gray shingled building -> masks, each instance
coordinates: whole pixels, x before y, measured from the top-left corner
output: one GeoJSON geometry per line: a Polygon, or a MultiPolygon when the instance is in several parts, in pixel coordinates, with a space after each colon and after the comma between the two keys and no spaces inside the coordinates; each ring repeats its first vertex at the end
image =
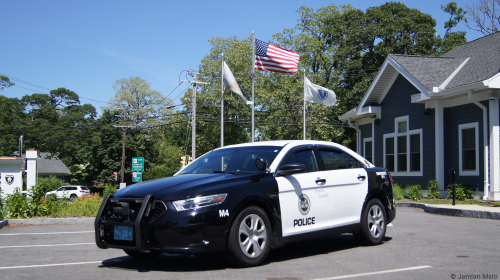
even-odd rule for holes
{"type": "Polygon", "coordinates": [[[38,178],[43,178],[47,177],[52,176],[56,177],[62,180],[63,182],[70,183],[70,170],[57,156],[53,156],[49,153],[41,152],[39,157],[37,161],[38,178]]]}
{"type": "Polygon", "coordinates": [[[425,188],[429,180],[435,179],[439,182],[442,196],[445,196],[445,187],[451,182],[448,174],[451,167],[456,171],[458,183],[467,182],[472,187],[477,198],[500,201],[500,71],[500,31],[459,46],[439,57],[400,55],[389,55],[359,105],[339,118],[349,122],[357,131],[357,151],[376,165],[385,167],[391,172],[394,181],[404,186],[408,184],[419,184],[425,188]]]}

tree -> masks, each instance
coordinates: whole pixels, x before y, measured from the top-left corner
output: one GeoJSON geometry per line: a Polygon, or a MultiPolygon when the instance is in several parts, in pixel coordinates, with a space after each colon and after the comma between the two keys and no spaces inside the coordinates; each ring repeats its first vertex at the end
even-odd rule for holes
{"type": "Polygon", "coordinates": [[[478,2],[470,6],[466,5],[467,12],[470,16],[468,21],[465,23],[468,28],[478,31],[486,35],[492,34],[499,31],[500,27],[500,12],[499,8],[500,4],[500,0],[478,0],[478,2]]]}
{"type": "Polygon", "coordinates": [[[139,77],[129,77],[131,78],[115,80],[113,87],[116,93],[114,97],[108,102],[108,106],[101,109],[108,111],[113,111],[119,108],[124,108],[124,106],[128,106],[130,110],[130,114],[129,118],[136,127],[144,127],[157,125],[166,121],[171,113],[173,104],[172,100],[163,96],[160,91],[152,90],[149,83],[139,77]]]}
{"type": "Polygon", "coordinates": [[[4,89],[5,88],[15,85],[16,84],[12,83],[8,77],[0,75],[0,91],[4,89]]]}
{"type": "Polygon", "coordinates": [[[446,30],[441,47],[441,52],[446,52],[450,50],[459,45],[466,43],[467,41],[466,36],[465,38],[466,33],[465,31],[451,32],[451,29],[457,26],[460,21],[468,22],[464,15],[468,12],[458,7],[456,2],[451,2],[444,6],[442,4],[441,8],[443,11],[450,14],[450,17],[448,21],[446,21],[444,26],[446,30]]]}

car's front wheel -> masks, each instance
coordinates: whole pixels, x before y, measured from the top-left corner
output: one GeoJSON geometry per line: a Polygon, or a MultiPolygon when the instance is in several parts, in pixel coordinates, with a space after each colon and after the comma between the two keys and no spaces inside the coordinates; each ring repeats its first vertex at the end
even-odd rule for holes
{"type": "Polygon", "coordinates": [[[246,267],[259,265],[261,263],[265,260],[270,250],[271,236],[271,224],[265,212],[260,208],[255,206],[251,206],[240,212],[233,223],[229,235],[227,250],[227,260],[239,266],[246,267]]]}
{"type": "Polygon", "coordinates": [[[132,250],[124,250],[125,253],[130,256],[134,258],[143,259],[153,259],[159,256],[162,252],[154,251],[147,253],[142,253],[138,251],[132,250]]]}
{"type": "Polygon", "coordinates": [[[354,237],[357,242],[361,245],[375,245],[380,244],[385,236],[387,224],[386,214],[385,209],[383,205],[379,199],[371,199],[368,203],[362,216],[361,221],[361,227],[360,232],[354,233],[354,237]]]}
{"type": "Polygon", "coordinates": [[[73,194],[70,196],[70,201],[73,202],[74,202],[74,201],[77,197],[77,195],[73,194]]]}

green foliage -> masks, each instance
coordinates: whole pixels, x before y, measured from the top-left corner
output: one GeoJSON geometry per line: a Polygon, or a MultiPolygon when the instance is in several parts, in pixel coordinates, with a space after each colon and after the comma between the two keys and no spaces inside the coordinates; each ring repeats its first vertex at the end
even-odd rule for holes
{"type": "Polygon", "coordinates": [[[26,218],[31,217],[31,214],[29,205],[29,201],[26,195],[22,194],[18,187],[13,194],[8,194],[6,198],[6,205],[5,207],[6,217],[11,218],[26,218]]]}
{"type": "Polygon", "coordinates": [[[394,189],[395,198],[398,200],[403,200],[405,197],[405,193],[404,189],[399,185],[400,184],[394,183],[393,189],[394,189]]]}
{"type": "Polygon", "coordinates": [[[418,185],[410,185],[406,187],[406,191],[410,199],[415,201],[417,200],[421,200],[423,197],[421,186],[417,184],[418,185]]]}
{"type": "Polygon", "coordinates": [[[448,21],[446,21],[444,26],[446,29],[445,37],[445,39],[450,32],[452,28],[457,26],[460,21],[464,21],[467,22],[467,20],[464,16],[468,13],[463,8],[459,7],[458,7],[456,2],[451,2],[446,5],[447,6],[441,5],[441,9],[445,12],[450,14],[450,17],[448,21]]]}
{"type": "MultiPolygon", "coordinates": [[[[471,199],[474,197],[472,189],[470,188],[468,183],[466,182],[459,184],[455,184],[455,199],[461,201],[465,200],[466,199],[471,199]]],[[[453,196],[453,184],[452,186],[451,184],[447,186],[447,193],[448,191],[447,198],[452,200],[453,196]]]]}
{"type": "Polygon", "coordinates": [[[116,191],[116,188],[114,184],[113,183],[109,183],[104,186],[103,196],[109,195],[113,195],[116,191]]]}
{"type": "Polygon", "coordinates": [[[96,194],[92,194],[94,195],[85,196],[78,198],[72,203],[66,200],[58,200],[53,197],[51,199],[50,195],[43,203],[44,208],[45,212],[45,216],[57,218],[60,217],[94,217],[96,216],[102,202],[102,198],[96,194]]]}
{"type": "Polygon", "coordinates": [[[12,83],[8,77],[0,75],[0,91],[1,91],[6,88],[12,86],[16,84],[12,83]]]}
{"type": "Polygon", "coordinates": [[[439,188],[439,183],[435,179],[429,181],[427,186],[428,190],[428,198],[431,199],[438,199],[440,196],[440,192],[436,190],[440,189],[439,188]]]}

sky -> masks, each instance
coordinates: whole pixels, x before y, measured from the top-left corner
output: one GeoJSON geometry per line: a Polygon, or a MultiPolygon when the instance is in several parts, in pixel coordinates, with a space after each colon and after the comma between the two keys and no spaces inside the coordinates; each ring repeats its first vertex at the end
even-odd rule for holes
{"type": "MultiPolygon", "coordinates": [[[[214,37],[237,37],[242,40],[255,31],[256,38],[265,41],[272,40],[272,35],[296,26],[299,15],[296,11],[301,5],[316,9],[331,5],[331,1],[317,0],[301,1],[297,0],[211,1],[180,1],[166,0],[162,1],[96,0],[77,1],[53,0],[36,1],[32,0],[1,0],[0,21],[3,30],[0,45],[1,60],[0,65],[0,75],[8,76],[16,85],[0,92],[3,96],[20,98],[34,93],[47,93],[52,89],[63,87],[78,93],[81,103],[93,104],[99,112],[115,94],[112,87],[116,80],[138,76],[150,83],[152,89],[159,91],[173,100],[175,104],[180,104],[180,97],[189,85],[185,83],[179,86],[179,74],[184,70],[197,70],[202,59],[210,50],[209,40],[214,37]]],[[[451,0],[423,0],[419,1],[400,1],[406,5],[431,15],[437,22],[436,30],[442,38],[445,32],[444,23],[450,16],[441,10],[441,5],[446,5],[451,0]]],[[[343,1],[335,1],[335,5],[349,5],[364,11],[370,7],[382,5],[388,1],[368,0],[343,1]]],[[[481,33],[469,29],[461,23],[454,31],[465,30],[469,41],[482,37],[481,33]]],[[[473,0],[457,0],[458,6],[473,5],[473,0]]]]}

